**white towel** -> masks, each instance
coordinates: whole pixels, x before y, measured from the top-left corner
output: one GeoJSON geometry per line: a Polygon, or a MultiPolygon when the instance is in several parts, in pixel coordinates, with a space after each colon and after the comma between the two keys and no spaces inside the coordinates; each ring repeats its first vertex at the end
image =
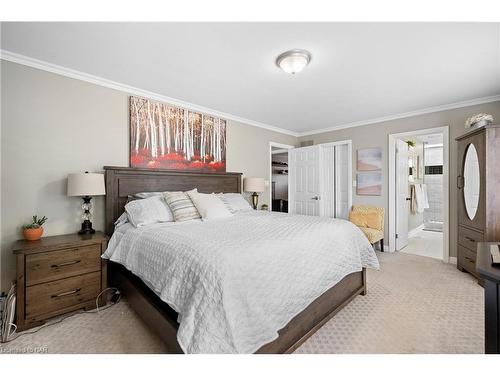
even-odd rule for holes
{"type": "Polygon", "coordinates": [[[429,208],[429,206],[427,194],[427,188],[425,184],[415,184],[416,203],[417,207],[417,212],[419,213],[423,213],[425,208],[429,208]]]}

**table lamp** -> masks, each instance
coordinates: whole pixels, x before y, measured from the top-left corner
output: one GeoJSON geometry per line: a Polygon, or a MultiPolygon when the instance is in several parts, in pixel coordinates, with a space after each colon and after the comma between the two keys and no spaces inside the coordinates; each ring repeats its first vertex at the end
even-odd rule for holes
{"type": "Polygon", "coordinates": [[[77,234],[92,234],[96,232],[92,227],[91,217],[92,219],[91,210],[92,206],[91,201],[92,196],[101,195],[105,195],[105,190],[104,175],[99,173],[94,173],[84,172],[86,173],[72,174],[68,175],[67,188],[67,196],[80,196],[83,200],[82,208],[84,211],[82,217],[84,221],[82,222],[81,229],[77,234]]]}
{"type": "Polygon", "coordinates": [[[244,179],[244,191],[248,192],[252,192],[252,205],[254,209],[257,209],[258,205],[258,193],[264,192],[265,188],[265,183],[264,178],[254,177],[249,177],[244,179]]]}

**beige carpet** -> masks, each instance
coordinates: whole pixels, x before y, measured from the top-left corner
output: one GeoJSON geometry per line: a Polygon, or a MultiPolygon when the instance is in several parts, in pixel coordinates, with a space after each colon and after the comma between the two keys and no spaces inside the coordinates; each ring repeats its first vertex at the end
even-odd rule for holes
{"type": "MultiPolygon", "coordinates": [[[[377,253],[381,262],[381,271],[368,271],[368,295],[359,296],[301,346],[295,353],[482,353],[484,343],[483,290],[471,276],[460,272],[452,265],[445,264],[435,259],[405,254],[377,253]]],[[[158,337],[146,327],[123,300],[117,305],[97,314],[87,313],[70,317],[60,323],[42,329],[36,333],[22,336],[7,344],[0,344],[0,353],[9,353],[37,351],[52,353],[164,353],[165,349],[158,337]]]]}

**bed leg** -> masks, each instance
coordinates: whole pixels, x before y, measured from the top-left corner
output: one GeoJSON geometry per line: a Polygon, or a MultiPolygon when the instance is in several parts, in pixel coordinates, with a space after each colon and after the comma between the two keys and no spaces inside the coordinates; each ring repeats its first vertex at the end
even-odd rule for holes
{"type": "Polygon", "coordinates": [[[384,252],[384,241],[382,238],[380,241],[380,248],[381,252],[384,252]]]}
{"type": "Polygon", "coordinates": [[[363,288],[360,294],[363,296],[365,296],[367,294],[366,279],[366,268],[363,268],[362,271],[362,280],[363,288]]]}

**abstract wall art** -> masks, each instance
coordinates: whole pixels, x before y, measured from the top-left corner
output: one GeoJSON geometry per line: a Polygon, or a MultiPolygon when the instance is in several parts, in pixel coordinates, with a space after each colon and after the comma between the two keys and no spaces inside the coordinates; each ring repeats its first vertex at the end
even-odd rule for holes
{"type": "Polygon", "coordinates": [[[356,195],[363,195],[380,196],[382,187],[382,172],[371,172],[369,173],[357,173],[357,188],[356,195]]]}
{"type": "Polygon", "coordinates": [[[357,149],[357,171],[370,171],[381,170],[382,164],[382,148],[367,148],[363,149],[357,149]]]}

